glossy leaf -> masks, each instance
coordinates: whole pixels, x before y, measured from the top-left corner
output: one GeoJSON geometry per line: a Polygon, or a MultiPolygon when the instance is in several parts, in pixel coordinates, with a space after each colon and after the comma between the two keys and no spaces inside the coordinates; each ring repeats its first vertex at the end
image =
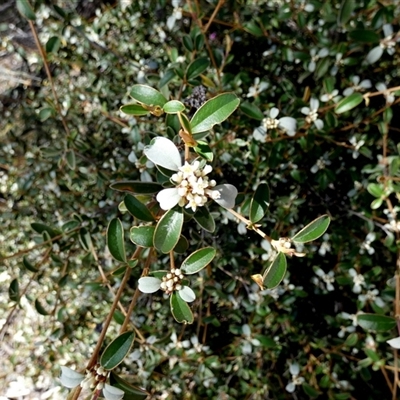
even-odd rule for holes
{"type": "Polygon", "coordinates": [[[181,210],[177,210],[171,209],[164,214],[157,224],[154,235],[154,246],[158,250],[165,254],[170,252],[174,248],[178,241],[181,234],[183,223],[184,216],[181,210]]]}
{"type": "Polygon", "coordinates": [[[196,153],[197,154],[204,159],[209,162],[212,162],[214,157],[213,153],[211,149],[208,144],[204,141],[197,141],[197,145],[193,148],[196,153]]]}
{"type": "Polygon", "coordinates": [[[139,104],[128,104],[121,106],[120,109],[122,112],[128,115],[139,115],[137,116],[145,115],[149,114],[149,110],[148,110],[139,104]]]}
{"type": "Polygon", "coordinates": [[[117,260],[122,262],[126,262],[126,258],[124,240],[124,233],[122,224],[120,220],[115,218],[110,221],[107,232],[107,244],[110,252],[113,257],[117,260]]]}
{"type": "Polygon", "coordinates": [[[117,367],[125,358],[129,353],[134,342],[135,334],[133,331],[128,331],[123,333],[113,340],[106,348],[100,358],[100,363],[103,368],[107,370],[111,370],[117,367]]]}
{"type": "Polygon", "coordinates": [[[396,320],[392,317],[387,316],[378,314],[357,314],[357,320],[358,324],[365,330],[381,331],[388,331],[392,329],[396,326],[396,320]]]}
{"type": "Polygon", "coordinates": [[[19,283],[17,278],[16,278],[12,280],[9,286],[9,299],[12,301],[18,302],[20,298],[19,283]]]}
{"type": "Polygon", "coordinates": [[[323,235],[326,231],[330,223],[330,217],[327,215],[323,215],[310,223],[296,234],[291,240],[296,243],[306,243],[315,240],[323,235]]]}
{"type": "Polygon", "coordinates": [[[168,101],[163,107],[164,112],[170,114],[175,114],[179,112],[183,112],[185,109],[185,105],[181,102],[177,100],[170,100],[172,101],[168,101]]]}
{"type": "Polygon", "coordinates": [[[49,313],[43,306],[39,300],[40,299],[36,299],[35,302],[35,308],[39,314],[45,316],[49,315],[49,313]]]}
{"type": "Polygon", "coordinates": [[[142,221],[150,222],[154,221],[154,217],[153,216],[146,206],[135,197],[129,194],[127,194],[124,199],[124,203],[126,207],[126,208],[131,215],[137,218],[142,221]]]}
{"type": "Polygon", "coordinates": [[[350,39],[351,39],[358,42],[369,43],[378,43],[380,38],[378,34],[375,31],[362,29],[359,29],[351,31],[348,34],[350,39]]]}
{"type": "Polygon", "coordinates": [[[171,312],[176,321],[180,323],[188,324],[192,324],[194,320],[193,314],[188,304],[181,298],[177,292],[172,292],[170,299],[170,304],[171,312]]]}
{"type": "Polygon", "coordinates": [[[187,250],[189,246],[189,243],[187,239],[182,234],[173,250],[177,253],[182,254],[186,253],[187,250]]]}
{"type": "Polygon", "coordinates": [[[208,57],[202,57],[193,61],[188,67],[186,73],[186,79],[193,79],[201,74],[205,71],[206,71],[210,64],[208,57]]]}
{"type": "Polygon", "coordinates": [[[198,224],[205,230],[211,233],[215,231],[215,223],[214,219],[206,206],[202,207],[199,207],[196,211],[193,217],[198,224]]]}
{"type": "Polygon", "coordinates": [[[264,115],[260,109],[255,105],[249,102],[245,101],[240,104],[240,110],[249,117],[260,121],[264,118],[264,115]]]}
{"type": "Polygon", "coordinates": [[[32,21],[36,19],[36,16],[33,9],[28,0],[16,0],[16,6],[21,15],[25,18],[32,21]]]}
{"type": "Polygon", "coordinates": [[[286,257],[283,253],[279,252],[276,256],[267,270],[264,274],[264,285],[270,289],[274,288],[279,285],[284,278],[286,273],[287,265],[286,257]]]}
{"type": "Polygon", "coordinates": [[[342,3],[339,12],[338,19],[338,23],[342,25],[346,24],[350,19],[353,12],[355,8],[355,1],[353,0],[342,0],[342,3]]]}
{"type": "Polygon", "coordinates": [[[138,246],[142,247],[147,248],[153,247],[153,239],[155,230],[155,226],[135,226],[131,228],[130,233],[130,240],[135,244],[138,246]]]}
{"type": "Polygon", "coordinates": [[[167,100],[162,94],[162,93],[155,89],[149,86],[140,84],[135,84],[130,91],[130,95],[132,98],[140,103],[150,106],[156,106],[163,107],[167,100]]]}
{"type": "Polygon", "coordinates": [[[43,234],[43,232],[45,232],[52,238],[56,237],[56,236],[60,235],[61,232],[59,230],[51,228],[50,226],[40,223],[32,223],[31,225],[32,229],[38,233],[43,234]]]}
{"type": "Polygon", "coordinates": [[[38,272],[38,269],[33,266],[28,260],[26,257],[23,257],[23,264],[26,269],[31,272],[35,272],[34,273],[38,272]]]}
{"type": "Polygon", "coordinates": [[[110,382],[113,386],[123,390],[125,394],[123,398],[125,400],[144,400],[150,394],[144,390],[132,385],[127,381],[116,374],[112,371],[110,375],[110,382]]]}
{"type": "Polygon", "coordinates": [[[253,224],[259,221],[263,218],[267,211],[270,203],[270,191],[267,183],[260,183],[255,192],[251,200],[250,207],[250,212],[249,219],[253,224]]]}
{"type": "Polygon", "coordinates": [[[335,113],[340,114],[341,114],[350,110],[358,106],[363,100],[363,96],[361,93],[355,92],[341,100],[336,106],[335,109],[335,113]]]}
{"type": "Polygon", "coordinates": [[[367,187],[367,191],[372,195],[377,198],[379,198],[383,196],[384,194],[384,189],[382,184],[374,183],[370,183],[367,187]]]}
{"type": "Polygon", "coordinates": [[[60,47],[61,43],[60,39],[56,36],[51,36],[53,37],[50,37],[46,44],[46,52],[49,53],[54,52],[52,53],[57,53],[60,47]]]}
{"type": "Polygon", "coordinates": [[[212,247],[206,247],[198,250],[189,255],[182,263],[180,267],[184,274],[188,275],[196,273],[200,271],[208,265],[212,261],[216,254],[216,250],[212,247]]]}
{"type": "Polygon", "coordinates": [[[162,185],[152,182],[130,181],[119,181],[111,184],[110,188],[118,191],[134,193],[135,194],[153,194],[158,192],[162,189],[162,185]]]}
{"type": "Polygon", "coordinates": [[[176,75],[175,71],[172,69],[167,69],[164,74],[160,80],[158,84],[158,86],[160,89],[169,83],[176,75]]]}
{"type": "Polygon", "coordinates": [[[68,166],[71,170],[75,170],[76,166],[76,161],[75,154],[74,150],[70,149],[68,149],[65,154],[66,161],[68,166]]]}
{"type": "Polygon", "coordinates": [[[219,124],[227,119],[236,109],[239,105],[240,101],[234,93],[223,93],[209,100],[200,107],[196,112],[190,122],[193,134],[210,130],[214,125],[219,124]]]}

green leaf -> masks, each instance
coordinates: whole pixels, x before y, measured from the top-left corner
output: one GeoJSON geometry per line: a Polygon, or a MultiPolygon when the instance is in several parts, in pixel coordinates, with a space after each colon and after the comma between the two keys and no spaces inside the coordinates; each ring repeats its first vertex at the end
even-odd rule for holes
{"type": "Polygon", "coordinates": [[[43,234],[43,232],[45,232],[52,238],[53,238],[61,234],[61,232],[46,225],[41,223],[32,223],[31,225],[32,229],[38,233],[43,234]]]}
{"type": "Polygon", "coordinates": [[[173,250],[177,253],[182,254],[186,253],[187,250],[189,246],[189,243],[187,239],[182,234],[173,250]]]}
{"type": "Polygon", "coordinates": [[[339,25],[343,25],[347,23],[350,19],[353,12],[355,8],[355,1],[353,0],[342,0],[342,3],[339,12],[338,19],[338,23],[339,25]]]}
{"type": "Polygon", "coordinates": [[[175,114],[181,112],[183,112],[185,109],[185,105],[181,102],[177,100],[170,100],[172,101],[168,101],[163,107],[164,112],[168,114],[175,114]]]}
{"type": "Polygon", "coordinates": [[[145,108],[139,104],[127,104],[122,106],[121,105],[120,109],[122,112],[128,115],[137,115],[139,116],[149,114],[150,111],[145,108]]]}
{"type": "Polygon", "coordinates": [[[270,191],[267,183],[260,183],[255,192],[251,200],[250,207],[250,214],[249,216],[250,220],[253,224],[259,221],[263,218],[267,211],[270,203],[270,191]]]}
{"type": "Polygon", "coordinates": [[[359,314],[357,317],[357,321],[360,326],[366,330],[381,331],[388,331],[392,329],[396,326],[396,320],[392,317],[376,314],[359,314]]]}
{"type": "Polygon", "coordinates": [[[186,71],[186,80],[193,79],[201,74],[209,67],[210,63],[208,57],[202,57],[193,61],[188,67],[186,71]]]}
{"type": "Polygon", "coordinates": [[[194,320],[193,314],[188,304],[183,300],[176,291],[171,294],[170,300],[170,304],[171,312],[175,320],[180,323],[188,324],[192,324],[194,320]]]}
{"type": "Polygon", "coordinates": [[[362,29],[359,29],[351,31],[348,34],[350,39],[351,39],[358,42],[367,43],[378,43],[380,39],[380,37],[375,31],[362,29]]]}
{"type": "Polygon", "coordinates": [[[196,211],[193,217],[198,224],[205,230],[211,233],[215,231],[215,223],[214,219],[206,206],[202,207],[199,207],[196,211]]]}
{"type": "Polygon", "coordinates": [[[194,47],[192,39],[190,36],[191,35],[184,35],[182,38],[182,42],[185,48],[190,52],[192,52],[194,49],[194,47]]]}
{"type": "Polygon", "coordinates": [[[107,370],[111,370],[117,367],[124,359],[129,353],[133,344],[135,337],[135,333],[132,331],[128,331],[123,333],[112,341],[106,348],[100,358],[100,363],[103,368],[107,370]]]}
{"type": "Polygon", "coordinates": [[[35,307],[37,311],[40,315],[46,316],[50,314],[42,305],[38,298],[37,300],[36,298],[35,303],[35,307]]]}
{"type": "Polygon", "coordinates": [[[245,24],[244,27],[245,31],[246,31],[255,36],[263,36],[263,32],[262,30],[257,23],[253,20],[251,20],[251,21],[245,24]]]}
{"type": "Polygon", "coordinates": [[[124,323],[125,317],[123,313],[118,309],[114,311],[113,315],[113,319],[120,325],[122,325],[124,323]]]}
{"type": "Polygon", "coordinates": [[[197,141],[197,146],[194,147],[194,151],[201,157],[207,161],[210,162],[212,162],[214,157],[213,153],[211,149],[208,144],[204,141],[197,141]]]}
{"type": "Polygon", "coordinates": [[[23,17],[29,20],[35,20],[36,18],[34,11],[28,0],[16,0],[16,5],[18,10],[23,17]]]}
{"type": "Polygon", "coordinates": [[[314,398],[319,396],[320,394],[320,392],[318,391],[310,385],[308,384],[309,383],[303,382],[302,386],[301,384],[303,390],[308,397],[310,398],[314,398]]]}
{"type": "Polygon", "coordinates": [[[56,36],[53,36],[47,41],[46,46],[46,52],[49,53],[54,52],[52,53],[57,53],[60,47],[61,43],[60,39],[56,36]]]}
{"type": "Polygon", "coordinates": [[[117,260],[122,262],[126,262],[126,258],[124,240],[124,234],[123,227],[121,221],[117,218],[115,218],[110,221],[107,231],[107,244],[110,252],[113,257],[117,260]]]}
{"type": "Polygon", "coordinates": [[[183,223],[184,216],[181,210],[177,210],[171,209],[164,214],[157,224],[154,235],[154,247],[163,253],[168,253],[173,250],[178,241],[181,234],[183,223]]]}
{"type": "Polygon", "coordinates": [[[240,110],[245,114],[251,118],[261,121],[264,117],[264,115],[260,109],[252,103],[245,101],[240,104],[240,110]]]}
{"type": "Polygon", "coordinates": [[[346,112],[358,106],[363,100],[363,96],[361,93],[355,92],[348,96],[343,99],[336,105],[335,110],[336,113],[339,114],[346,112]]]}
{"type": "Polygon", "coordinates": [[[93,247],[91,237],[89,231],[85,228],[83,228],[79,230],[79,241],[85,251],[91,251],[93,247]]]}
{"type": "Polygon", "coordinates": [[[116,374],[112,371],[110,375],[110,384],[115,387],[119,388],[125,392],[123,399],[126,400],[143,400],[150,394],[144,390],[132,385],[127,381],[116,374]]]}
{"type": "Polygon", "coordinates": [[[33,266],[28,260],[26,257],[23,257],[23,265],[28,271],[36,273],[37,271],[38,273],[38,269],[33,266]]]}
{"type": "Polygon", "coordinates": [[[188,275],[196,273],[200,271],[208,265],[212,261],[216,254],[216,250],[212,247],[204,247],[194,252],[185,259],[182,263],[180,267],[184,274],[188,275]]]}
{"type": "Polygon", "coordinates": [[[150,106],[158,106],[163,107],[167,100],[159,91],[149,86],[140,84],[135,84],[130,91],[130,95],[132,98],[140,103],[150,106]]]}
{"type": "Polygon", "coordinates": [[[316,219],[310,223],[296,234],[291,240],[296,243],[306,243],[315,240],[323,235],[327,229],[330,223],[330,217],[325,214],[316,219]]]}
{"type": "Polygon", "coordinates": [[[153,247],[153,239],[155,230],[155,226],[135,226],[131,228],[130,233],[130,240],[135,244],[138,246],[142,247],[147,248],[153,247]]]}
{"type": "Polygon", "coordinates": [[[68,150],[67,150],[65,154],[66,160],[68,166],[71,170],[75,170],[76,166],[76,161],[75,154],[74,150],[70,149],[68,150]]]}
{"type": "Polygon", "coordinates": [[[274,288],[279,285],[284,278],[286,273],[287,265],[286,257],[283,253],[279,252],[276,256],[267,270],[264,274],[264,283],[266,287],[270,289],[274,288]]]}
{"type": "Polygon", "coordinates": [[[151,222],[155,220],[153,216],[146,206],[135,197],[129,194],[127,194],[124,199],[124,203],[126,207],[126,208],[131,215],[137,218],[142,221],[151,222]]]}
{"type": "Polygon", "coordinates": [[[210,130],[214,125],[222,123],[225,120],[234,112],[239,105],[240,101],[234,93],[223,93],[205,102],[196,112],[190,122],[192,131],[193,134],[210,130]]]}
{"type": "Polygon", "coordinates": [[[41,109],[39,112],[39,118],[41,122],[43,122],[45,121],[49,118],[54,115],[54,109],[50,107],[48,107],[41,109]]]}
{"type": "Polygon", "coordinates": [[[158,192],[164,188],[160,184],[152,182],[130,181],[119,181],[111,184],[110,188],[118,191],[134,193],[135,194],[153,194],[158,192]]]}
{"type": "Polygon", "coordinates": [[[350,347],[354,347],[356,344],[358,340],[358,334],[355,332],[353,332],[347,337],[345,343],[343,344],[350,347]]]}
{"type": "Polygon", "coordinates": [[[367,187],[367,191],[373,196],[377,198],[381,198],[384,194],[384,189],[382,184],[374,183],[369,183],[367,187]]]}
{"type": "Polygon", "coordinates": [[[12,280],[9,286],[9,299],[12,301],[18,302],[20,298],[19,283],[17,278],[16,278],[12,280]]]}
{"type": "Polygon", "coordinates": [[[160,89],[170,82],[176,75],[175,71],[172,69],[167,69],[164,74],[160,80],[158,84],[158,86],[160,89]]]}

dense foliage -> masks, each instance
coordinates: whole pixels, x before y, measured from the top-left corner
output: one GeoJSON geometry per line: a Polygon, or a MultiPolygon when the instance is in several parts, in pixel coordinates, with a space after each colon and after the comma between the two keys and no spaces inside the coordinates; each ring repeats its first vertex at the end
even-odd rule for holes
{"type": "MultiPolygon", "coordinates": [[[[72,388],[69,398],[91,398],[92,377],[107,383],[102,394],[106,399],[120,399],[119,387],[127,398],[177,399],[398,398],[399,387],[400,309],[399,200],[400,161],[399,128],[399,1],[171,0],[123,0],[113,3],[72,4],[66,1],[16,0],[21,17],[15,29],[31,35],[31,46],[21,45],[12,34],[3,36],[1,49],[20,63],[22,79],[1,93],[0,158],[0,275],[2,284],[1,339],[8,342],[5,370],[15,370],[3,385],[10,391],[22,375],[39,392],[60,385],[60,370],[63,366],[61,382],[72,388]],[[190,189],[182,189],[186,178],[190,189]]],[[[62,399],[69,390],[59,388],[62,399]]]]}

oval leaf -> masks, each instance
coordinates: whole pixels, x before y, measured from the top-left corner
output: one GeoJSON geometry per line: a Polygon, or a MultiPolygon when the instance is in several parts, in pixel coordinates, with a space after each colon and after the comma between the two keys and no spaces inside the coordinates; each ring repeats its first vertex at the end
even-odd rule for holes
{"type": "Polygon", "coordinates": [[[234,93],[223,93],[209,100],[200,107],[196,112],[190,122],[191,124],[192,133],[198,133],[210,130],[214,125],[219,124],[228,118],[236,109],[239,105],[240,101],[234,93]]]}
{"type": "Polygon", "coordinates": [[[378,43],[380,38],[378,34],[375,31],[362,29],[357,29],[359,30],[354,30],[349,32],[348,34],[350,39],[354,40],[355,41],[367,43],[378,43]]]}
{"type": "Polygon", "coordinates": [[[176,321],[180,323],[189,324],[193,324],[194,318],[191,310],[187,303],[181,298],[177,292],[172,292],[170,299],[170,306],[172,314],[176,321]]]}
{"type": "Polygon", "coordinates": [[[193,274],[198,272],[204,268],[212,261],[216,254],[216,250],[212,247],[206,247],[196,251],[190,255],[185,259],[181,265],[181,270],[187,275],[193,274]]]}
{"type": "Polygon", "coordinates": [[[120,107],[120,110],[124,113],[128,115],[139,115],[137,116],[145,115],[149,113],[149,111],[142,106],[138,104],[128,104],[120,107]]]}
{"type": "Polygon", "coordinates": [[[257,188],[251,201],[250,206],[250,214],[249,216],[250,220],[253,224],[257,222],[263,218],[268,209],[270,202],[270,191],[267,183],[261,183],[257,188]]]}
{"type": "Polygon", "coordinates": [[[338,23],[342,25],[346,24],[349,20],[355,8],[355,4],[354,0],[342,0],[342,3],[339,12],[338,19],[338,23]]]}
{"type": "Polygon", "coordinates": [[[164,112],[168,114],[175,114],[179,112],[183,112],[185,109],[185,105],[181,102],[177,100],[170,100],[172,101],[168,101],[163,107],[164,112]]]}
{"type": "Polygon", "coordinates": [[[113,372],[111,372],[110,377],[110,383],[115,387],[122,389],[125,393],[124,400],[143,400],[150,394],[144,390],[132,385],[128,382],[113,372]]]}
{"type": "Polygon", "coordinates": [[[107,346],[102,355],[100,359],[100,363],[103,368],[107,370],[111,370],[120,364],[129,353],[134,341],[135,335],[134,331],[127,331],[122,334],[115,339],[107,346]]]}
{"type": "Polygon", "coordinates": [[[167,100],[160,92],[153,88],[146,85],[138,84],[133,86],[130,92],[130,96],[135,100],[141,103],[145,104],[149,106],[158,106],[163,107],[167,100]]]}
{"type": "Polygon", "coordinates": [[[107,232],[107,244],[110,252],[113,257],[117,260],[122,262],[126,262],[126,258],[124,242],[124,235],[123,228],[122,224],[120,220],[115,218],[110,221],[107,232]]]}
{"type": "Polygon", "coordinates": [[[186,80],[193,79],[201,74],[209,67],[210,63],[208,58],[206,57],[202,57],[193,61],[188,67],[186,73],[186,80]]]}
{"type": "Polygon", "coordinates": [[[9,299],[12,301],[18,302],[20,298],[19,283],[17,278],[16,278],[12,280],[9,287],[9,299]]]}
{"type": "Polygon", "coordinates": [[[17,8],[23,17],[29,20],[35,20],[36,18],[35,14],[33,9],[28,1],[29,0],[17,0],[16,3],[17,8]]]}
{"type": "Polygon", "coordinates": [[[207,208],[207,207],[203,206],[205,207],[199,207],[196,211],[193,217],[194,217],[195,221],[200,225],[200,227],[207,231],[211,233],[215,231],[215,223],[214,219],[207,208]]]}
{"type": "Polygon", "coordinates": [[[135,244],[138,246],[142,247],[147,248],[153,247],[153,239],[155,230],[155,226],[135,226],[131,228],[130,233],[130,240],[135,244]]]}
{"type": "Polygon", "coordinates": [[[262,112],[258,107],[253,104],[249,102],[242,102],[240,106],[240,110],[249,117],[260,121],[264,118],[264,116],[262,112]]]}
{"type": "Polygon", "coordinates": [[[35,301],[35,307],[37,311],[40,315],[46,316],[50,314],[49,313],[42,305],[41,303],[37,298],[35,301]]]}
{"type": "Polygon", "coordinates": [[[165,254],[170,252],[175,246],[178,242],[181,232],[183,224],[184,216],[181,210],[176,211],[176,210],[171,209],[163,215],[163,216],[159,221],[155,229],[154,238],[154,246],[158,250],[165,254]]]}
{"type": "Polygon", "coordinates": [[[336,113],[339,114],[343,113],[352,109],[359,105],[363,100],[363,95],[360,93],[356,92],[348,96],[343,99],[336,105],[335,110],[336,113]]]}
{"type": "Polygon", "coordinates": [[[34,273],[38,272],[38,269],[33,266],[28,260],[26,257],[23,257],[23,264],[26,269],[31,272],[35,272],[34,273]]]}
{"type": "Polygon", "coordinates": [[[213,153],[211,149],[208,144],[204,141],[197,141],[197,145],[193,148],[196,153],[197,154],[204,159],[209,162],[212,162],[213,160],[213,153]]]}
{"type": "Polygon", "coordinates": [[[142,203],[135,197],[129,194],[125,196],[124,201],[126,208],[131,215],[143,221],[150,222],[154,221],[154,217],[153,216],[146,206],[142,203]]]}
{"type": "Polygon", "coordinates": [[[376,314],[359,314],[357,317],[357,321],[360,326],[366,330],[381,331],[387,331],[393,329],[396,325],[396,320],[393,318],[388,316],[376,314]]]}
{"type": "Polygon", "coordinates": [[[130,181],[119,181],[111,184],[110,187],[111,189],[124,192],[128,192],[136,194],[153,194],[158,192],[162,189],[162,185],[152,182],[130,181]]]}
{"type": "Polygon", "coordinates": [[[274,288],[279,285],[282,280],[283,280],[286,273],[287,265],[286,257],[283,253],[279,252],[267,270],[264,274],[264,283],[266,287],[270,289],[274,288]]]}
{"type": "Polygon", "coordinates": [[[315,240],[324,234],[328,227],[330,223],[330,217],[327,215],[323,215],[310,223],[295,235],[291,240],[296,243],[306,243],[315,240]]]}

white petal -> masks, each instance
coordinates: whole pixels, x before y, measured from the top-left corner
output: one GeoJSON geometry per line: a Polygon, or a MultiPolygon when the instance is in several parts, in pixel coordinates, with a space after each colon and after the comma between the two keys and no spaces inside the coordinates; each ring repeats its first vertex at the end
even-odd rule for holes
{"type": "Polygon", "coordinates": [[[196,298],[194,291],[189,287],[187,286],[183,286],[181,290],[179,290],[179,294],[183,301],[184,300],[186,302],[193,302],[196,298]]]}
{"type": "Polygon", "coordinates": [[[323,48],[319,50],[318,55],[318,56],[322,58],[327,56],[329,54],[329,50],[327,48],[323,48]]]}
{"type": "Polygon", "coordinates": [[[298,375],[300,371],[299,365],[298,363],[294,363],[292,364],[291,364],[289,369],[291,374],[294,375],[298,375]]]}
{"type": "Polygon", "coordinates": [[[169,210],[173,208],[173,207],[177,205],[181,198],[181,196],[180,196],[177,188],[168,188],[162,190],[157,194],[156,198],[157,200],[160,204],[161,209],[165,210],[169,210]]]}
{"type": "Polygon", "coordinates": [[[291,393],[295,391],[295,384],[293,382],[289,382],[291,383],[288,383],[285,389],[290,393],[291,393]]]}
{"type": "Polygon", "coordinates": [[[319,104],[319,100],[315,98],[311,98],[310,101],[310,106],[311,110],[318,110],[319,104]]]}
{"type": "Polygon", "coordinates": [[[103,396],[104,396],[106,400],[121,400],[124,396],[124,391],[118,388],[112,386],[106,383],[103,389],[103,396]]]}
{"type": "Polygon", "coordinates": [[[391,24],[384,24],[382,28],[383,28],[383,30],[385,38],[392,35],[393,33],[393,28],[391,24]]]}
{"type": "Polygon", "coordinates": [[[290,117],[283,117],[279,119],[279,127],[283,127],[287,132],[288,135],[290,136],[294,136],[296,129],[296,121],[294,118],[290,117]]]}
{"type": "Polygon", "coordinates": [[[318,130],[322,130],[324,126],[324,124],[322,120],[320,119],[316,119],[318,120],[314,121],[314,123],[318,130]]]}
{"type": "Polygon", "coordinates": [[[242,334],[248,337],[252,336],[251,335],[251,330],[249,325],[248,324],[244,324],[242,327],[242,334]]]}
{"type": "Polygon", "coordinates": [[[255,128],[253,132],[253,138],[258,141],[263,142],[265,142],[266,136],[266,130],[264,127],[260,126],[260,127],[255,128]]]}
{"type": "Polygon", "coordinates": [[[373,64],[374,63],[380,59],[383,53],[383,48],[379,46],[375,47],[367,54],[366,60],[369,64],[373,64]]]}
{"type": "Polygon", "coordinates": [[[388,88],[387,87],[384,83],[380,82],[382,83],[377,83],[375,86],[378,91],[384,91],[388,88]]]}
{"type": "Polygon", "coordinates": [[[346,97],[350,95],[354,92],[354,88],[352,87],[348,87],[350,88],[346,88],[343,92],[343,95],[346,97]]]}
{"type": "Polygon", "coordinates": [[[396,337],[398,338],[392,338],[394,339],[387,340],[387,343],[392,347],[396,349],[400,349],[400,337],[396,337]]]}
{"type": "Polygon", "coordinates": [[[68,388],[74,388],[79,385],[84,378],[84,375],[77,372],[76,371],[64,366],[61,366],[61,373],[60,380],[62,385],[68,388]]]}
{"type": "Polygon", "coordinates": [[[279,109],[275,108],[274,106],[273,109],[272,107],[269,113],[270,118],[274,119],[278,116],[279,112],[279,109]]]}
{"type": "Polygon", "coordinates": [[[216,186],[215,186],[213,190],[217,190],[220,194],[220,198],[213,200],[217,203],[223,207],[228,209],[233,208],[235,204],[235,200],[238,193],[236,187],[230,184],[224,184],[216,186]]]}
{"type": "Polygon", "coordinates": [[[153,293],[160,289],[161,280],[157,278],[153,277],[143,277],[139,279],[138,284],[139,290],[143,293],[153,293]]]}
{"type": "Polygon", "coordinates": [[[148,159],[152,161],[155,164],[173,171],[177,171],[181,165],[181,157],[179,152],[177,148],[174,143],[170,140],[166,138],[162,137],[157,137],[152,140],[150,144],[144,148],[144,153],[148,159]]]}
{"type": "Polygon", "coordinates": [[[316,64],[315,61],[311,61],[309,65],[308,66],[308,71],[310,72],[314,72],[316,68],[316,64]]]}
{"type": "Polygon", "coordinates": [[[303,113],[305,115],[309,115],[310,111],[310,108],[308,107],[302,107],[301,109],[301,113],[303,113]]]}

